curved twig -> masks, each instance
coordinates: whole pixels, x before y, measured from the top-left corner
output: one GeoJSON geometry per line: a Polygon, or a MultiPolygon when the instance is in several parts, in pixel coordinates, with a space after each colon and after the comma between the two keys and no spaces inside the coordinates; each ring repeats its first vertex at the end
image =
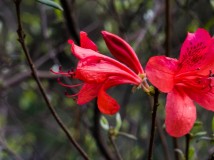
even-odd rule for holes
{"type": "Polygon", "coordinates": [[[29,64],[29,66],[32,72],[32,75],[35,80],[48,107],[54,118],[66,135],[71,143],[72,143],[79,152],[84,159],[88,160],[89,158],[87,154],[85,152],[79,145],[71,135],[69,132],[69,131],[60,118],[57,114],[55,110],[51,104],[41,83],[39,78],[38,78],[36,69],[28,51],[25,42],[25,35],[23,31],[22,26],[20,12],[20,8],[21,0],[14,0],[15,5],[16,9],[17,19],[18,27],[17,32],[18,36],[18,40],[23,50],[29,64]]]}

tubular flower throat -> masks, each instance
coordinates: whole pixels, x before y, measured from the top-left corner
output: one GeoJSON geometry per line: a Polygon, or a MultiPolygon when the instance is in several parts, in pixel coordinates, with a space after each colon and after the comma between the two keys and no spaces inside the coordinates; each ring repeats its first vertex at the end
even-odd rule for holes
{"type": "Polygon", "coordinates": [[[183,44],[181,48],[180,55],[179,59],[176,59],[163,56],[155,56],[150,58],[147,64],[146,69],[146,73],[151,83],[158,88],[162,92],[168,93],[167,97],[166,106],[166,121],[165,119],[166,130],[171,136],[178,137],[182,136],[188,133],[191,129],[196,119],[196,109],[193,101],[197,102],[201,106],[208,110],[214,111],[214,86],[213,88],[214,78],[212,72],[213,72],[214,62],[214,38],[212,38],[206,30],[202,29],[198,29],[195,33],[188,33],[187,37],[183,44]]]}
{"type": "Polygon", "coordinates": [[[77,94],[71,95],[65,94],[69,97],[76,98],[77,104],[82,105],[90,101],[96,97],[98,98],[97,101],[98,107],[101,112],[105,114],[114,114],[118,111],[120,107],[116,100],[114,99],[105,92],[111,87],[116,86],[122,84],[131,84],[143,89],[147,92],[149,92],[149,86],[146,81],[145,73],[134,51],[127,42],[126,42],[121,38],[115,35],[105,31],[102,31],[102,35],[108,48],[112,54],[117,60],[114,59],[99,53],[96,45],[90,40],[85,32],[80,32],[80,47],[74,44],[75,43],[71,40],[68,41],[71,46],[71,50],[73,54],[79,61],[75,70],[73,71],[63,72],[60,67],[58,71],[50,70],[54,73],[74,79],[78,79],[84,82],[81,84],[73,85],[69,85],[62,83],[59,79],[59,84],[65,87],[72,88],[82,86],[80,90],[77,94]]]}

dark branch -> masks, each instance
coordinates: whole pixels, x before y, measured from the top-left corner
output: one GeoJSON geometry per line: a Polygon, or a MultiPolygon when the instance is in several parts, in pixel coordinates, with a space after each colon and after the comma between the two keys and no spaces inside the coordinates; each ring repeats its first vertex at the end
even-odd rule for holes
{"type": "Polygon", "coordinates": [[[79,37],[79,32],[77,28],[77,23],[75,19],[74,12],[74,2],[76,1],[72,0],[72,8],[70,8],[71,4],[70,6],[67,0],[60,0],[62,6],[64,10],[64,16],[67,24],[67,28],[68,28],[70,34],[76,42],[78,45],[80,40],[79,37]]]}
{"type": "Polygon", "coordinates": [[[159,96],[159,91],[156,87],[155,89],[154,100],[154,102],[152,110],[152,123],[150,135],[149,149],[148,154],[148,160],[152,160],[153,146],[154,143],[155,129],[156,115],[158,106],[159,106],[158,100],[159,96]]]}
{"type": "Polygon", "coordinates": [[[14,0],[15,5],[16,9],[17,19],[18,27],[17,31],[18,37],[18,41],[19,41],[22,48],[29,64],[29,66],[32,72],[32,75],[36,82],[47,105],[49,109],[56,121],[64,132],[69,140],[75,147],[79,152],[82,157],[87,160],[89,159],[86,153],[85,152],[74,139],[69,132],[69,131],[60,118],[51,104],[41,83],[39,77],[38,77],[36,69],[34,64],[27,49],[25,42],[25,35],[23,31],[22,26],[20,12],[20,5],[21,1],[19,0],[14,0]]]}

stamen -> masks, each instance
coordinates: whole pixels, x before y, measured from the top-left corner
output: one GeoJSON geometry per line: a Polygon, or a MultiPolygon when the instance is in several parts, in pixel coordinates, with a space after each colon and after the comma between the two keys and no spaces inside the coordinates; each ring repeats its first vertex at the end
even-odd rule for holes
{"type": "Polygon", "coordinates": [[[66,97],[70,98],[74,98],[73,99],[77,97],[79,93],[71,95],[71,93],[70,95],[67,91],[64,93],[66,97]]]}
{"type": "Polygon", "coordinates": [[[59,84],[63,86],[68,88],[72,88],[79,87],[80,86],[84,84],[82,83],[73,85],[69,85],[62,82],[60,78],[57,79],[57,80],[59,84]]]}
{"type": "Polygon", "coordinates": [[[51,72],[55,74],[67,76],[65,77],[71,77],[73,75],[73,71],[71,74],[71,72],[67,73],[69,72],[60,72],[62,71],[57,72],[52,69],[50,69],[51,72]]]}

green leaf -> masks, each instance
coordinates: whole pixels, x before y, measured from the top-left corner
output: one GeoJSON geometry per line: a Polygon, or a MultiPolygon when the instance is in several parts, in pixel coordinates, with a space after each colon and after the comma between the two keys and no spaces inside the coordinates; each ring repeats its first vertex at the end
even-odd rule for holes
{"type": "Polygon", "coordinates": [[[133,135],[123,132],[118,132],[118,135],[120,135],[128,138],[133,140],[137,140],[137,137],[133,135]]]}
{"type": "Polygon", "coordinates": [[[205,136],[201,137],[196,140],[197,143],[202,140],[207,141],[213,142],[214,140],[214,138],[205,136]]]}
{"type": "Polygon", "coordinates": [[[178,153],[180,155],[181,159],[181,160],[185,160],[185,156],[182,150],[180,149],[175,149],[174,151],[178,153]]]}
{"type": "Polygon", "coordinates": [[[119,113],[117,113],[116,116],[116,128],[115,126],[116,131],[119,131],[121,127],[122,123],[121,117],[119,113]]]}
{"type": "Polygon", "coordinates": [[[56,9],[58,9],[62,11],[63,11],[63,8],[58,4],[53,1],[49,0],[37,0],[38,2],[46,5],[52,7],[56,9]]]}
{"type": "Polygon", "coordinates": [[[189,149],[189,153],[188,154],[189,159],[194,159],[195,152],[195,148],[194,147],[190,147],[189,149]]]}
{"type": "Polygon", "coordinates": [[[198,132],[193,136],[204,136],[208,133],[205,131],[200,131],[202,132],[198,132]]]}
{"type": "Polygon", "coordinates": [[[101,116],[100,123],[101,127],[106,130],[109,130],[110,127],[107,119],[103,116],[101,116]]]}

